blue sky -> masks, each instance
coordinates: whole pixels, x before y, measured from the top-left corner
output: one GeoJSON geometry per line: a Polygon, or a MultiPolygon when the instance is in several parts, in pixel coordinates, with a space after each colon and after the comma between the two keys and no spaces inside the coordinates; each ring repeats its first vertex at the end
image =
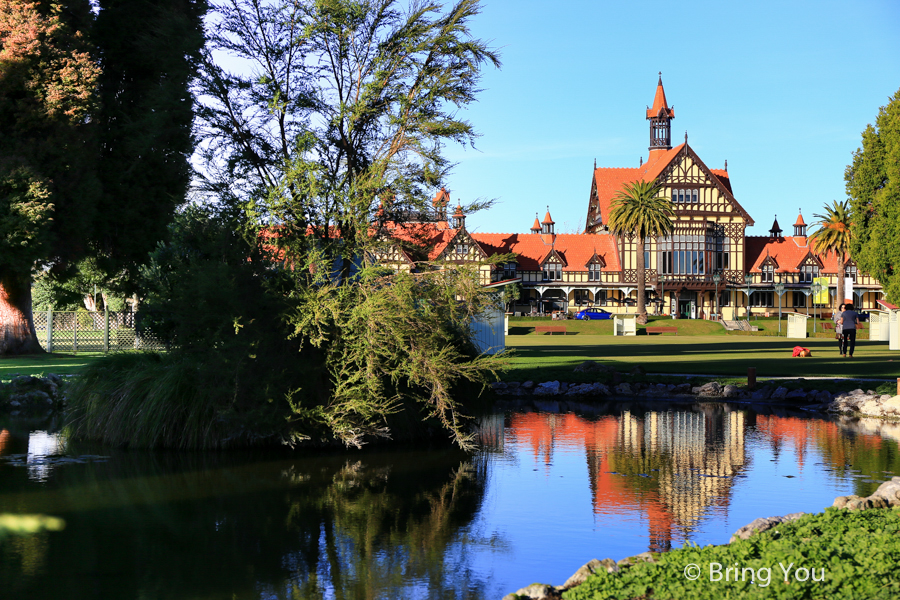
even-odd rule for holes
{"type": "Polygon", "coordinates": [[[463,112],[481,134],[475,149],[449,146],[446,153],[457,165],[446,182],[454,202],[494,197],[497,206],[469,217],[469,230],[485,232],[526,232],[536,213],[549,205],[559,232],[583,230],[593,164],[608,167],[634,167],[647,158],[649,132],[644,110],[652,101],[660,70],[670,106],[674,106],[673,145],[682,142],[687,129],[690,144],[709,168],[722,168],[726,159],[736,198],[757,222],[747,233],[760,236],[769,230],[775,213],[787,233],[801,208],[809,224],[827,201],[845,199],[843,175],[867,123],[873,123],[878,111],[900,87],[900,3],[895,0],[840,2],[650,2],[483,0],[483,12],[472,21],[472,33],[499,48],[504,67],[485,72],[479,102],[463,112]]]}

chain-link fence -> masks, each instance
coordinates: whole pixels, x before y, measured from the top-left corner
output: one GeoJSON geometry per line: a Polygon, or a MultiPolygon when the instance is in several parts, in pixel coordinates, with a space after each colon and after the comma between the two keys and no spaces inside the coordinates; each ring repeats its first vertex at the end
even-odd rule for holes
{"type": "Polygon", "coordinates": [[[135,327],[135,312],[41,311],[33,314],[37,336],[43,348],[49,352],[106,352],[138,349],[147,350],[165,350],[165,345],[153,336],[146,333],[140,334],[135,327]]]}

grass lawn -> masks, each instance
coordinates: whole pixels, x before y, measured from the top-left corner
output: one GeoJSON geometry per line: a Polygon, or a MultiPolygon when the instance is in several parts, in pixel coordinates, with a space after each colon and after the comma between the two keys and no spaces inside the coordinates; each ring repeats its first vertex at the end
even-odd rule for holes
{"type": "Polygon", "coordinates": [[[592,380],[590,376],[584,378],[573,372],[573,368],[585,360],[595,360],[614,366],[625,373],[639,364],[649,373],[710,374],[746,378],[747,367],[756,367],[758,378],[783,376],[792,377],[828,377],[897,378],[900,374],[900,352],[889,351],[887,342],[858,341],[854,359],[839,357],[835,340],[826,338],[801,340],[768,337],[709,335],[680,336],[670,335],[615,337],[611,335],[507,335],[506,344],[513,353],[510,366],[501,376],[506,381],[547,381],[557,379],[570,382],[592,380]],[[792,358],[791,353],[796,344],[810,348],[814,356],[807,358],[792,358]]]}
{"type": "MultiPolygon", "coordinates": [[[[700,335],[709,336],[766,337],[779,335],[779,321],[777,317],[751,318],[750,325],[759,328],[756,332],[736,331],[726,331],[722,325],[714,321],[683,319],[672,319],[668,317],[650,317],[647,326],[637,325],[639,336],[646,335],[645,327],[677,327],[677,334],[653,334],[653,337],[668,336],[695,336],[700,335]]],[[[534,328],[539,325],[566,325],[568,335],[612,335],[612,320],[585,321],[574,319],[562,321],[553,321],[546,317],[511,317],[509,321],[509,335],[534,335],[534,328]]],[[[825,339],[834,339],[834,331],[825,332],[821,320],[808,319],[807,330],[810,337],[825,339]]],[[[782,317],[781,334],[782,338],[787,332],[787,315],[782,317]]],[[[868,339],[868,328],[858,331],[858,339],[868,339]]]]}
{"type": "Polygon", "coordinates": [[[0,380],[7,381],[18,375],[28,375],[41,376],[51,373],[62,375],[77,373],[92,362],[105,355],[101,353],[85,353],[71,354],[53,353],[47,354],[18,356],[12,357],[0,357],[0,380]]]}

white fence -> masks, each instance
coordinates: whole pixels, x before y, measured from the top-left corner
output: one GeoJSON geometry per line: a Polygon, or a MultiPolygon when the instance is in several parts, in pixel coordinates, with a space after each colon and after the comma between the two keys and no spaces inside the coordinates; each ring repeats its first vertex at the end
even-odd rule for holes
{"type": "Polygon", "coordinates": [[[42,347],[49,352],[106,352],[138,349],[151,350],[165,350],[164,344],[152,336],[139,333],[134,326],[136,313],[130,312],[53,311],[40,311],[33,314],[36,333],[42,347]]]}

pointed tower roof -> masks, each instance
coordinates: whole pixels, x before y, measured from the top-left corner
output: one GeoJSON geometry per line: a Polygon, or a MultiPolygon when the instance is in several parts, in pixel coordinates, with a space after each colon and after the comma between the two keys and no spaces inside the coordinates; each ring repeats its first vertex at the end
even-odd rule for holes
{"type": "Polygon", "coordinates": [[[455,218],[462,218],[465,216],[462,210],[461,204],[458,203],[457,208],[456,206],[456,211],[453,216],[455,218]]]}
{"type": "Polygon", "coordinates": [[[556,223],[552,220],[548,207],[546,214],[542,223],[547,224],[554,224],[556,223]]]}
{"type": "Polygon", "coordinates": [[[652,108],[647,109],[647,118],[649,119],[655,117],[662,116],[670,118],[674,118],[674,109],[668,107],[664,89],[660,74],[652,108]]]}
{"type": "Polygon", "coordinates": [[[805,226],[806,224],[802,216],[802,212],[801,212],[798,217],[796,223],[795,221],[795,226],[805,226]]]}
{"type": "Polygon", "coordinates": [[[541,223],[540,223],[538,218],[538,214],[536,212],[536,215],[533,226],[531,227],[531,231],[534,232],[540,232],[541,230],[541,223]]]}
{"type": "Polygon", "coordinates": [[[777,214],[776,216],[771,229],[770,228],[770,233],[772,237],[781,237],[782,231],[778,223],[777,218],[777,214]]]}

